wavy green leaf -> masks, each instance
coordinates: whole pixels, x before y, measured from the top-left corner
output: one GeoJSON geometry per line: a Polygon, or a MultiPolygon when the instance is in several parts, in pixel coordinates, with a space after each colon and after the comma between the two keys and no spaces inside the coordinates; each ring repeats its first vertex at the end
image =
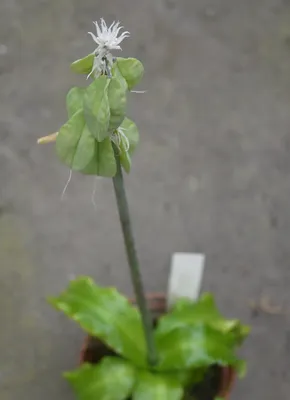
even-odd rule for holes
{"type": "Polygon", "coordinates": [[[62,162],[73,170],[80,171],[84,170],[94,158],[94,148],[95,140],[87,128],[85,122],[82,110],[79,110],[70,118],[68,122],[61,127],[57,136],[56,143],[56,151],[58,156],[62,162]]]}
{"type": "Polygon", "coordinates": [[[84,88],[74,87],[69,90],[69,91],[66,97],[66,102],[68,117],[71,118],[75,113],[81,109],[83,109],[83,101],[85,90],[84,88]]]}
{"type": "Polygon", "coordinates": [[[126,93],[127,89],[123,85],[118,77],[112,77],[109,84],[108,89],[108,96],[110,108],[110,112],[109,131],[112,131],[118,128],[123,121],[125,117],[127,100],[126,97],[126,93]]]}
{"type": "Polygon", "coordinates": [[[234,353],[233,344],[233,339],[231,334],[225,334],[203,324],[197,324],[193,327],[186,327],[176,328],[166,333],[155,332],[156,345],[159,352],[159,359],[158,370],[166,371],[166,370],[200,368],[210,366],[214,364],[238,366],[240,361],[234,353]]]}
{"type": "Polygon", "coordinates": [[[75,371],[65,373],[64,375],[71,385],[75,392],[79,400],[126,400],[132,392],[136,377],[134,368],[127,361],[114,357],[106,357],[98,364],[93,365],[85,363],[75,371]]]}
{"type": "Polygon", "coordinates": [[[86,88],[84,96],[84,114],[86,123],[91,133],[98,142],[103,141],[106,137],[110,136],[110,132],[108,131],[110,118],[110,108],[108,96],[108,88],[110,81],[106,76],[101,76],[96,79],[86,88]]]}
{"type": "Polygon", "coordinates": [[[116,62],[118,68],[120,72],[127,82],[128,88],[130,90],[140,82],[143,76],[144,72],[144,68],[142,64],[138,59],[132,58],[124,58],[118,57],[116,62]]]}
{"type": "Polygon", "coordinates": [[[84,74],[88,75],[91,71],[93,66],[94,58],[94,54],[90,54],[85,57],[81,59],[79,59],[75,61],[71,64],[71,70],[76,73],[80,74],[84,74]]]}
{"type": "Polygon", "coordinates": [[[95,139],[94,148],[94,156],[90,163],[86,167],[86,168],[81,171],[83,174],[92,175],[96,175],[104,177],[111,177],[115,176],[116,172],[116,162],[110,138],[106,138],[101,142],[97,142],[95,139]]]}
{"type": "Polygon", "coordinates": [[[95,284],[92,279],[85,277],[81,277],[69,283],[68,289],[59,296],[49,300],[52,305],[80,324],[83,329],[91,335],[99,338],[107,345],[125,358],[130,360],[139,366],[145,366],[147,361],[146,358],[146,347],[140,314],[136,308],[130,304],[128,300],[123,296],[114,288],[103,288],[95,284]]]}
{"type": "Polygon", "coordinates": [[[231,332],[237,345],[240,345],[241,343],[249,333],[249,327],[241,324],[240,320],[228,320],[224,318],[217,308],[213,296],[209,293],[205,293],[195,302],[188,299],[179,299],[169,313],[161,317],[158,323],[157,331],[160,333],[163,332],[168,332],[176,328],[194,326],[197,324],[205,324],[226,334],[231,332]]]}
{"type": "Polygon", "coordinates": [[[153,374],[149,372],[145,371],[138,371],[137,382],[135,387],[133,391],[133,400],[181,400],[183,397],[183,388],[181,384],[171,375],[159,374],[153,374]]]}

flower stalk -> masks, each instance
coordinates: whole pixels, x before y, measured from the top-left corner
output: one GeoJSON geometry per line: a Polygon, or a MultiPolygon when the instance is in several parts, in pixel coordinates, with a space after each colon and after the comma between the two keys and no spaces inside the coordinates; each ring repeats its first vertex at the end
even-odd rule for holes
{"type": "Polygon", "coordinates": [[[132,282],[136,298],[136,301],[141,314],[145,338],[147,346],[147,350],[148,362],[150,366],[154,366],[157,362],[157,354],[153,332],[153,320],[146,301],[142,280],[140,272],[139,263],[135,245],[130,218],[128,204],[125,189],[121,165],[120,163],[118,147],[112,142],[117,166],[117,173],[113,178],[113,182],[119,215],[125,246],[130,272],[132,282]]]}
{"type": "Polygon", "coordinates": [[[148,364],[152,367],[157,363],[157,353],[154,340],[153,321],[147,304],[140,271],[130,219],[122,172],[122,168],[129,173],[131,166],[131,156],[139,140],[138,130],[134,122],[125,116],[126,92],[131,90],[142,78],[144,68],[139,60],[132,58],[120,58],[114,73],[113,66],[117,59],[111,54],[111,50],[121,50],[120,43],[131,34],[127,31],[123,31],[120,22],[113,22],[109,27],[102,18],[100,23],[95,22],[96,34],[89,32],[89,34],[97,45],[95,51],[82,59],[76,60],[71,67],[75,72],[84,74],[94,79],[87,89],[79,88],[72,88],[67,95],[66,101],[69,119],[57,132],[39,139],[38,143],[43,144],[56,142],[56,150],[60,159],[69,167],[71,171],[75,170],[82,173],[108,177],[112,177],[128,263],[136,300],[141,316],[147,349],[148,364]]]}

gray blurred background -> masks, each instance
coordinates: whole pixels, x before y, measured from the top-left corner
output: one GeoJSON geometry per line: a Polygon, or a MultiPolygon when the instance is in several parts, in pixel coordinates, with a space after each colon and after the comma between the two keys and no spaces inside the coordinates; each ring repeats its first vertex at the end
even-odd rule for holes
{"type": "Polygon", "coordinates": [[[86,32],[93,30],[92,21],[102,16],[109,22],[118,18],[133,37],[123,43],[123,55],[141,58],[147,73],[139,89],[148,89],[147,94],[132,94],[129,113],[139,126],[142,139],[126,184],[147,291],[158,292],[166,289],[171,254],[175,251],[204,252],[207,256],[204,289],[213,291],[223,312],[230,317],[237,317],[252,325],[252,334],[242,351],[249,364],[248,376],[236,385],[232,399],[279,400],[289,399],[290,383],[290,244],[290,0],[109,0],[105,2],[93,0],[0,0],[0,355],[0,400],[68,400],[74,397],[59,373],[76,365],[84,333],[47,305],[46,296],[59,293],[74,275],[88,274],[103,285],[115,285],[126,294],[132,295],[111,181],[100,179],[96,181],[95,208],[91,201],[94,179],[73,174],[63,202],[59,199],[70,172],[57,161],[53,146],[36,146],[36,138],[56,131],[66,121],[65,94],[72,85],[85,84],[85,80],[70,74],[69,63],[93,50],[94,44],[86,32]],[[262,307],[253,313],[249,304],[257,304],[265,296],[278,307],[278,313],[272,314],[262,307]]]}

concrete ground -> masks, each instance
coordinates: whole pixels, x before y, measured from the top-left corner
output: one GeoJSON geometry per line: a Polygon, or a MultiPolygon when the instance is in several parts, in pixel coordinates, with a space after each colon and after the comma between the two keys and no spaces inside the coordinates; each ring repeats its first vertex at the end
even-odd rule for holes
{"type": "Polygon", "coordinates": [[[140,88],[149,90],[145,95],[133,94],[129,112],[139,125],[142,141],[134,160],[133,170],[127,180],[128,194],[147,291],[165,291],[171,254],[175,251],[205,252],[207,259],[204,289],[213,291],[223,312],[230,317],[237,317],[252,325],[252,333],[242,352],[250,365],[247,377],[236,385],[232,399],[281,400],[289,398],[290,384],[290,207],[290,2],[286,0],[136,0],[85,1],[69,0],[0,0],[0,319],[0,400],[67,400],[74,397],[60,373],[76,365],[83,334],[77,327],[46,305],[46,296],[59,293],[74,274],[89,274],[103,285],[114,285],[127,294],[132,294],[110,180],[96,180],[95,209],[91,201],[94,179],[73,174],[63,202],[60,198],[69,171],[58,162],[52,146],[36,146],[36,139],[57,130],[66,119],[64,97],[71,85],[85,82],[69,73],[69,63],[91,51],[94,45],[86,32],[93,29],[92,21],[102,16],[109,20],[120,19],[133,38],[123,43],[124,54],[139,57],[145,64],[146,76],[140,88]],[[265,295],[280,309],[251,311],[250,302],[257,302],[265,295]]]}

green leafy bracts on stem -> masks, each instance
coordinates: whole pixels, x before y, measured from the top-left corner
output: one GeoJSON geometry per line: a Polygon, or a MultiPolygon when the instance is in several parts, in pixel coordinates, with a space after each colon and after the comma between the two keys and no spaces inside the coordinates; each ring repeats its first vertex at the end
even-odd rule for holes
{"type": "Polygon", "coordinates": [[[83,112],[81,109],[76,112],[66,124],[62,126],[56,138],[56,150],[59,157],[62,162],[73,170],[88,174],[110,177],[114,176],[116,172],[116,163],[110,139],[108,138],[100,142],[96,141],[90,132],[85,122],[83,112]]]}
{"type": "MultiPolygon", "coordinates": [[[[118,148],[121,164],[125,171],[129,174],[131,167],[131,157],[139,140],[139,134],[136,125],[126,117],[127,90],[139,82],[143,74],[143,67],[139,60],[119,58],[113,65],[111,76],[102,75],[98,77],[86,88],[73,87],[68,93],[66,99],[67,112],[69,120],[63,125],[55,136],[56,140],[56,151],[61,161],[71,169],[85,174],[112,177],[116,174],[116,164],[111,142],[115,138],[114,142],[118,148]]],[[[72,64],[74,71],[86,74],[92,66],[94,56],[90,55],[72,64]]]]}
{"type": "MultiPolygon", "coordinates": [[[[144,72],[144,68],[142,63],[138,59],[134,58],[127,58],[117,57],[116,61],[113,65],[112,70],[112,74],[123,78],[126,82],[125,89],[131,90],[140,82],[143,76],[144,72]]],[[[90,54],[85,57],[81,59],[74,61],[71,65],[71,70],[77,74],[81,74],[88,75],[92,70],[94,62],[94,54],[90,54]]]]}

